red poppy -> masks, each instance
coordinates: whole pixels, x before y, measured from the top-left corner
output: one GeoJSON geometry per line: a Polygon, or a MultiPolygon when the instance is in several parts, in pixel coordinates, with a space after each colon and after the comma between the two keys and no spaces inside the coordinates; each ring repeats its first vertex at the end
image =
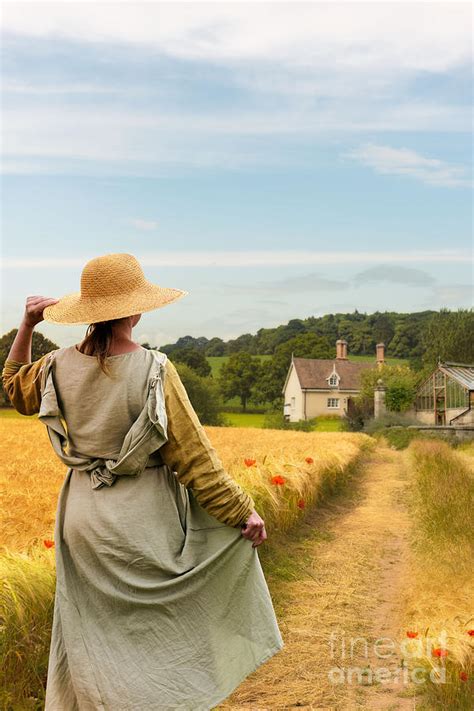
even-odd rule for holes
{"type": "Polygon", "coordinates": [[[308,464],[312,464],[314,461],[312,457],[309,456],[305,458],[305,460],[308,464]]]}
{"type": "Polygon", "coordinates": [[[448,655],[448,650],[441,648],[437,648],[433,650],[433,655],[440,658],[443,657],[447,657],[448,655]]]}
{"type": "Polygon", "coordinates": [[[468,676],[467,672],[463,671],[462,670],[459,674],[460,679],[464,682],[467,682],[469,677],[468,676]]]}
{"type": "Polygon", "coordinates": [[[303,499],[299,499],[297,503],[297,505],[300,509],[304,509],[305,507],[305,501],[303,499]]]}
{"type": "Polygon", "coordinates": [[[467,634],[470,636],[474,636],[474,629],[471,629],[467,631],[467,634]]]}
{"type": "Polygon", "coordinates": [[[408,638],[417,638],[418,636],[418,632],[411,631],[407,631],[406,633],[408,638]]]}
{"type": "Polygon", "coordinates": [[[54,546],[54,541],[49,539],[45,539],[43,542],[45,546],[45,547],[50,548],[54,546]]]}
{"type": "Polygon", "coordinates": [[[244,461],[245,465],[248,467],[252,466],[256,464],[256,460],[255,459],[245,458],[244,461]]]}
{"type": "Polygon", "coordinates": [[[280,475],[276,475],[271,478],[271,483],[277,485],[283,485],[285,482],[286,481],[284,477],[280,475]]]}

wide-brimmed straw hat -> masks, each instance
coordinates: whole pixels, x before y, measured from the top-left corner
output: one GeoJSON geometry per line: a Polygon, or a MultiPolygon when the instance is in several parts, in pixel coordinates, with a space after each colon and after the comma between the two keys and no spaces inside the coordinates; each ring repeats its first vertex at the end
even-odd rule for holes
{"type": "Polygon", "coordinates": [[[147,280],[138,261],[133,255],[125,253],[113,253],[94,258],[87,262],[81,274],[81,291],[64,296],[57,303],[47,306],[43,312],[44,319],[49,322],[65,324],[90,324],[134,315],[160,308],[173,302],[188,294],[185,290],[156,285],[147,280]]]}

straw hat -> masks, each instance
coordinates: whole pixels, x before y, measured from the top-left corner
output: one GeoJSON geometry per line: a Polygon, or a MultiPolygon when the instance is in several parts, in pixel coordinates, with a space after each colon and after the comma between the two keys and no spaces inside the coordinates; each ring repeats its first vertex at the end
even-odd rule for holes
{"type": "Polygon", "coordinates": [[[139,262],[133,255],[125,253],[113,253],[94,258],[87,262],[81,274],[81,291],[64,296],[57,303],[47,306],[43,312],[44,319],[49,322],[67,324],[88,324],[125,317],[160,308],[177,300],[190,293],[184,290],[152,284],[145,277],[139,262]]]}

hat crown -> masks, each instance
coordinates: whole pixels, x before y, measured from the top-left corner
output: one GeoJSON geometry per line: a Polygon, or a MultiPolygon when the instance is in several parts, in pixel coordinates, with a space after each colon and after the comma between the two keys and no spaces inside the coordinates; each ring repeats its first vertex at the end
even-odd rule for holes
{"type": "Polygon", "coordinates": [[[43,312],[44,319],[53,323],[76,324],[88,324],[123,318],[163,307],[185,296],[188,292],[184,290],[158,285],[148,281],[139,262],[133,255],[126,253],[112,253],[91,259],[84,267],[81,274],[81,291],[66,295],[56,303],[48,305],[43,312]]]}
{"type": "Polygon", "coordinates": [[[146,282],[145,276],[139,262],[133,255],[125,253],[114,253],[94,258],[87,262],[81,274],[81,298],[100,298],[106,296],[125,294],[136,290],[144,286],[146,282]]]}

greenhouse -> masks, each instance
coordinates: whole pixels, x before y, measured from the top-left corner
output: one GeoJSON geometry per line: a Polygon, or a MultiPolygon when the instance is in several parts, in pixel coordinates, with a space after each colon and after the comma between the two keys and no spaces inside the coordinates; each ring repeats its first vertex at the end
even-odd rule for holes
{"type": "Polygon", "coordinates": [[[418,389],[415,402],[416,417],[427,424],[444,425],[460,425],[467,414],[470,421],[471,417],[471,408],[474,408],[474,364],[465,364],[449,362],[439,362],[437,368],[428,379],[424,381],[418,389]]]}

